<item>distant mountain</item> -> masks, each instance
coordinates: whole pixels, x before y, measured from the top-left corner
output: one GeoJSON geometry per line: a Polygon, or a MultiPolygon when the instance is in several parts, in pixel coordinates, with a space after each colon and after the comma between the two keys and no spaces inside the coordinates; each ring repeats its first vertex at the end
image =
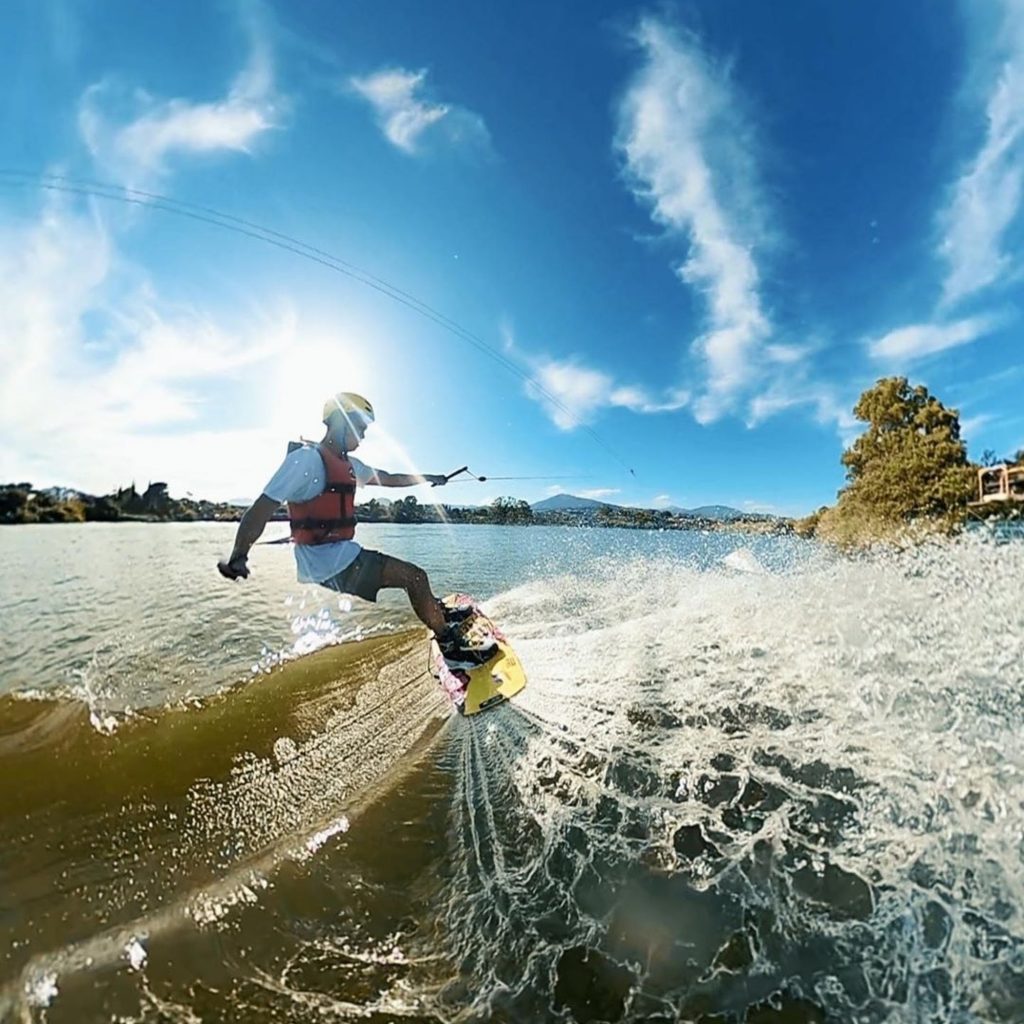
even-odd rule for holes
{"type": "Polygon", "coordinates": [[[532,504],[533,511],[552,511],[596,509],[604,507],[609,508],[619,507],[601,501],[562,493],[532,504]]]}
{"type": "MultiPolygon", "coordinates": [[[[769,519],[774,517],[761,514],[743,512],[730,506],[715,504],[688,509],[677,506],[670,506],[660,510],[682,516],[715,520],[726,522],[738,519],[769,519]]],[[[621,509],[629,507],[603,502],[598,500],[562,493],[532,504],[532,509],[539,512],[595,510],[600,508],[621,509]]]]}
{"type": "Polygon", "coordinates": [[[690,509],[678,506],[670,505],[661,510],[682,516],[688,516],[725,521],[729,521],[739,518],[753,518],[754,514],[743,512],[729,506],[719,505],[708,505],[690,509]]]}
{"type": "Polygon", "coordinates": [[[743,517],[748,514],[728,506],[720,505],[705,505],[690,510],[686,510],[686,514],[709,519],[713,519],[727,521],[743,517]]]}

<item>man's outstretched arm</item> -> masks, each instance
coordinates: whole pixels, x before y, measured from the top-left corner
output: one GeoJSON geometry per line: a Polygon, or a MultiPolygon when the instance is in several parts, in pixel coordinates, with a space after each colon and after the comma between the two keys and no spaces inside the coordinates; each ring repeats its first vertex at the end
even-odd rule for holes
{"type": "Polygon", "coordinates": [[[262,533],[266,525],[279,506],[279,502],[263,494],[247,509],[239,523],[232,552],[228,559],[218,563],[218,568],[222,575],[229,579],[245,578],[249,576],[247,557],[250,550],[262,533]]]}
{"type": "Polygon", "coordinates": [[[368,482],[387,487],[410,487],[425,483],[435,485],[442,485],[448,481],[444,475],[430,474],[395,474],[380,470],[374,470],[374,477],[368,482]]]}

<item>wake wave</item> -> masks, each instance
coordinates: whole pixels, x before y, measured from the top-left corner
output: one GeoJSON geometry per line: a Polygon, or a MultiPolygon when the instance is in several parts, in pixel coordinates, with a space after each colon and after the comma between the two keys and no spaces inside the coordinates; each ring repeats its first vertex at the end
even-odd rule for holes
{"type": "Polygon", "coordinates": [[[282,862],[305,860],[348,828],[348,819],[392,773],[444,724],[449,709],[425,673],[426,646],[420,632],[324,650],[194,706],[164,708],[128,719],[111,735],[95,729],[87,706],[58,699],[0,699],[4,732],[0,739],[0,845],[3,849],[5,931],[11,940],[0,977],[9,981],[0,1009],[50,992],[50,978],[123,960],[138,939],[186,925],[205,927],[262,898],[282,862]],[[58,864],[50,866],[54,837],[60,838],[58,864]]]}

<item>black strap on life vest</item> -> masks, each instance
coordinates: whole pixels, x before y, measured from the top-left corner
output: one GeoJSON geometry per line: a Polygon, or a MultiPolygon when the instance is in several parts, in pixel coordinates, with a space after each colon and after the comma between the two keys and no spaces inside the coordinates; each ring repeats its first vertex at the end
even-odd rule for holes
{"type": "Polygon", "coordinates": [[[343,517],[345,518],[321,519],[306,518],[299,520],[291,520],[292,529],[305,530],[330,530],[343,527],[356,526],[358,522],[357,517],[343,517]]]}

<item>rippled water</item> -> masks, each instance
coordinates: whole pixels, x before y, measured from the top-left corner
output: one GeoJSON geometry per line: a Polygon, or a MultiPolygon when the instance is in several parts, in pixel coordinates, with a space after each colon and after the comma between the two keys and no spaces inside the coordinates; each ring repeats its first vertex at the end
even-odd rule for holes
{"type": "Polygon", "coordinates": [[[0,689],[31,694],[0,699],[0,925],[9,939],[0,964],[0,1016],[33,1021],[395,1020],[976,1021],[1024,1021],[1024,760],[1020,740],[1024,706],[1024,546],[969,542],[841,561],[794,542],[762,541],[722,563],[745,539],[708,535],[500,528],[390,527],[366,530],[363,542],[424,563],[440,591],[464,587],[483,596],[523,658],[531,684],[513,703],[472,719],[453,718],[427,674],[424,635],[398,600],[375,608],[294,584],[287,550],[262,548],[246,585],[227,586],[211,569],[231,537],[223,526],[112,526],[0,530],[1,608],[11,636],[0,661],[0,689]]]}

